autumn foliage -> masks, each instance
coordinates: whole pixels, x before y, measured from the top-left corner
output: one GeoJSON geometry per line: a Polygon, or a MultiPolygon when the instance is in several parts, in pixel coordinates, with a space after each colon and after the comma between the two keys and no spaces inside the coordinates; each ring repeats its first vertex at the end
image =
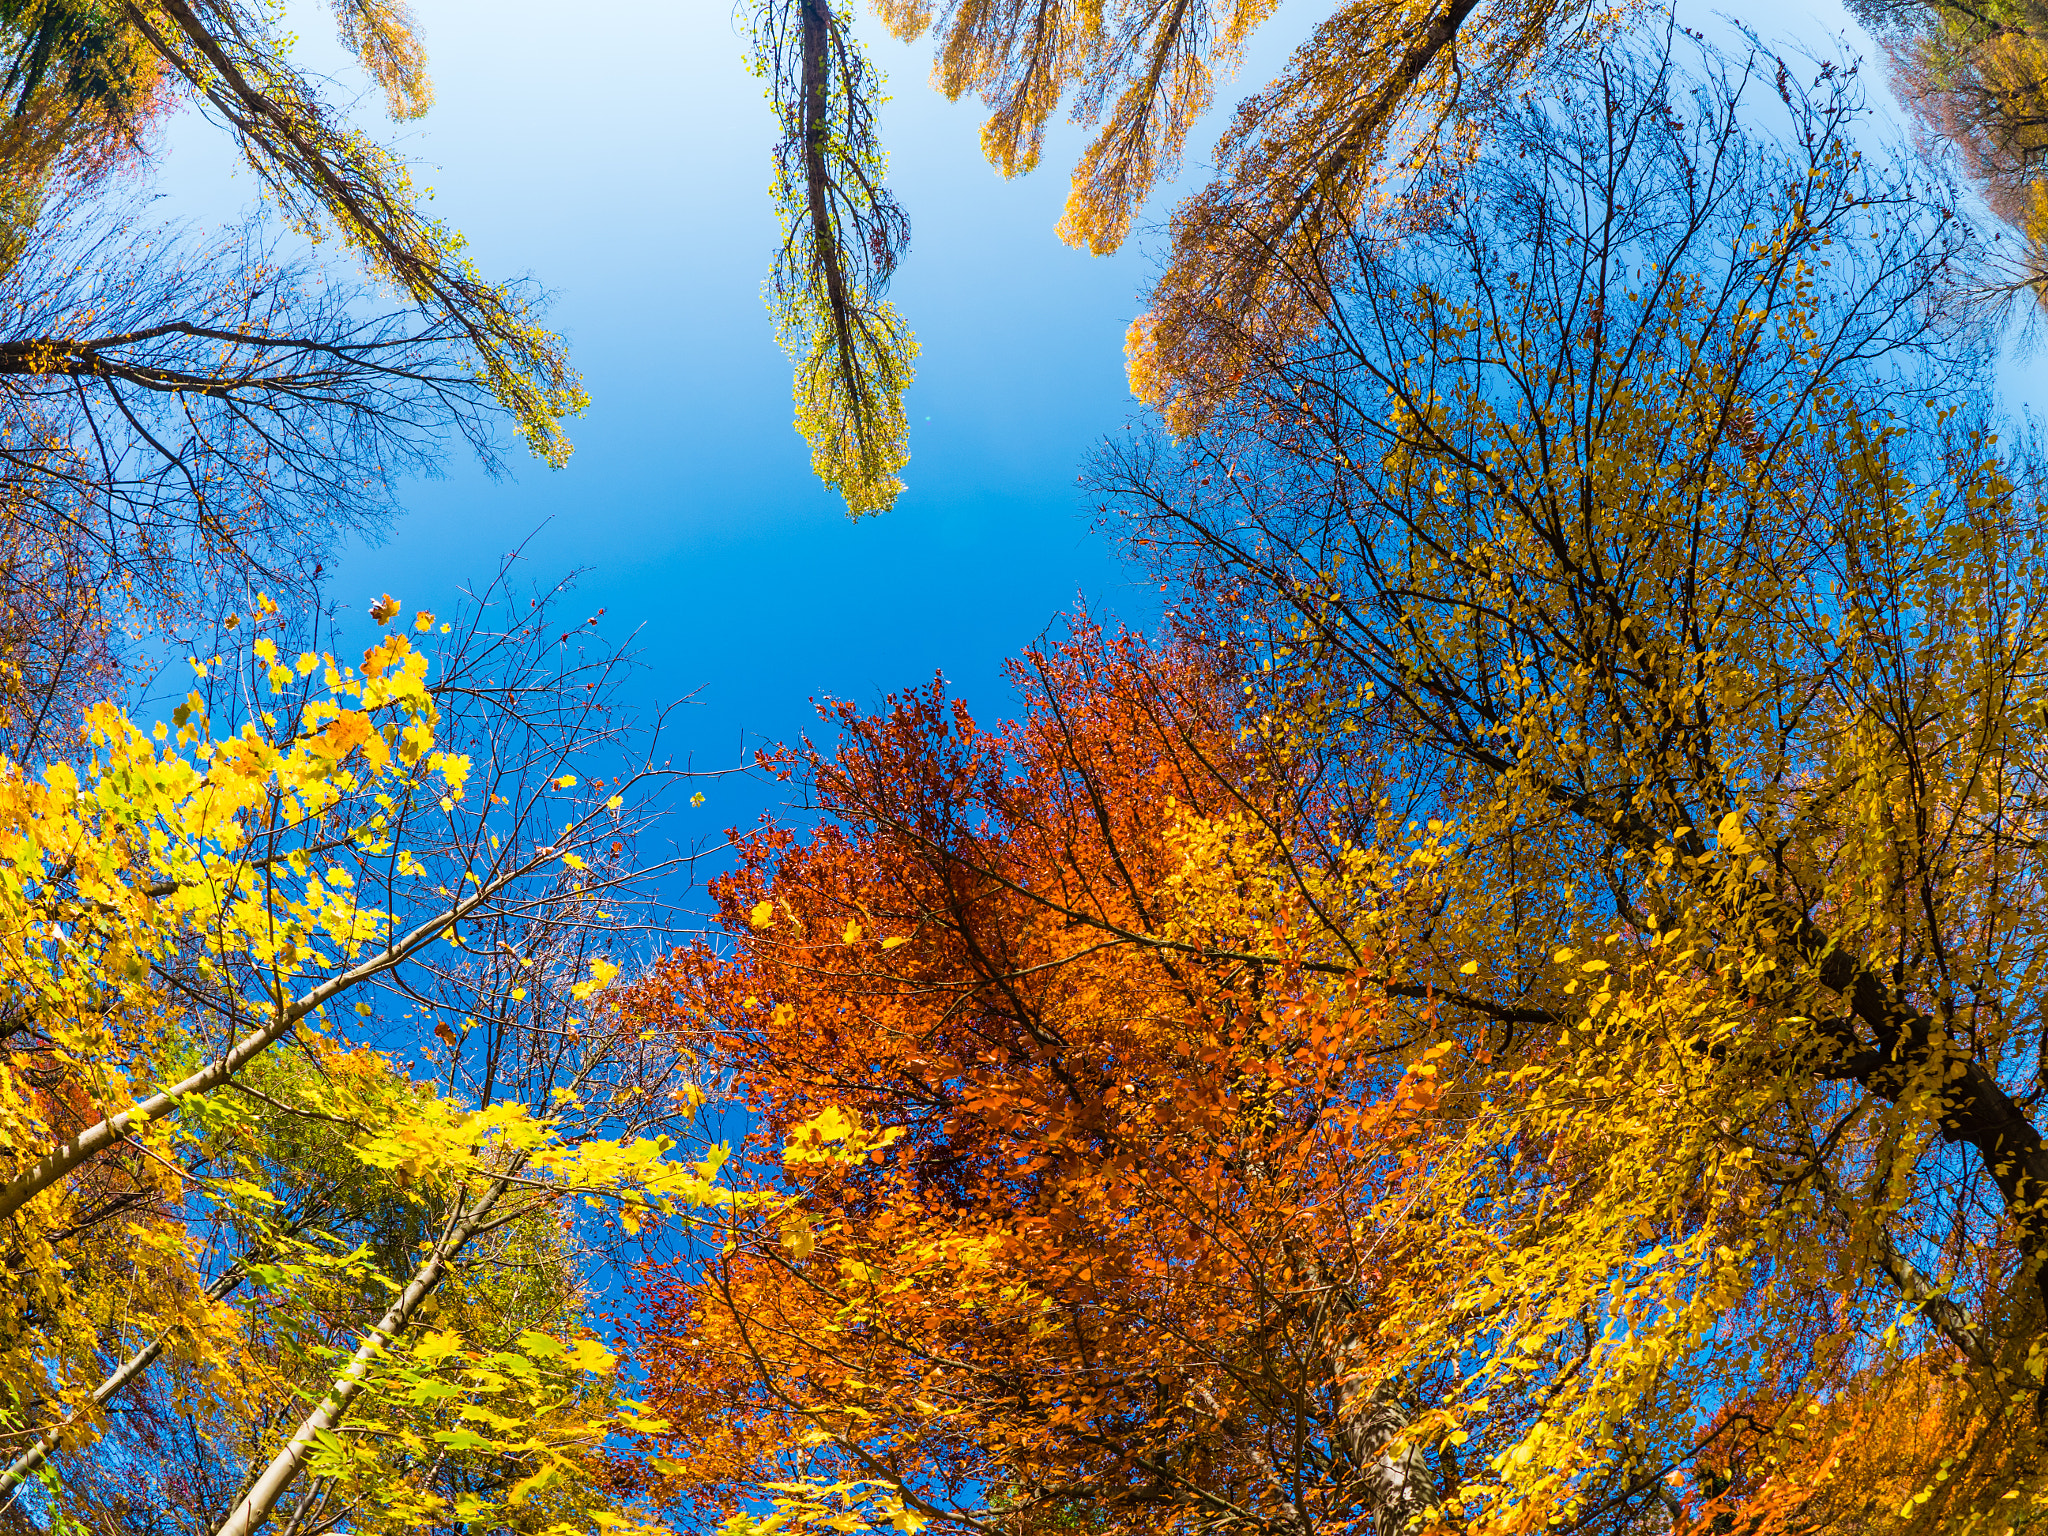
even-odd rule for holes
{"type": "MultiPolygon", "coordinates": [[[[935,685],[868,718],[841,708],[842,749],[802,759],[834,821],[802,845],[768,833],[718,891],[737,959],[687,952],[635,989],[635,1004],[736,1071],[771,1164],[788,1136],[801,1202],[730,1235],[731,1245],[700,1279],[679,1272],[653,1289],[647,1356],[660,1410],[673,1419],[663,1491],[679,1504],[726,1511],[774,1497],[808,1520],[876,1502],[908,1529],[991,1501],[1027,1526],[1057,1526],[1080,1510],[1122,1529],[1243,1510],[1276,1518],[1276,1465],[1302,1469],[1300,1444],[1374,1440],[1373,1417],[1344,1412],[1369,1326],[1371,1277],[1395,1259],[1370,1227],[1434,1106],[1429,1052],[1402,1038],[1383,1005],[1348,982],[1309,984],[1300,911],[1250,916],[1238,881],[1213,879],[1217,865],[1314,809],[1268,776],[1232,726],[1235,682],[1222,653],[1183,642],[1155,648],[1087,631],[1016,670],[1028,704],[1019,725],[985,732],[935,685]],[[861,1161],[807,1162],[809,1139],[858,1126],[901,1136],[861,1161]]],[[[1336,1515],[1400,1476],[1356,1454],[1348,1472],[1314,1475],[1287,1497],[1336,1515]]]]}
{"type": "MultiPolygon", "coordinates": [[[[1017,719],[989,727],[936,681],[758,760],[801,804],[734,841],[707,936],[676,951],[656,905],[685,859],[643,864],[635,845],[679,771],[613,717],[620,660],[505,579],[447,619],[378,598],[360,650],[266,593],[224,608],[221,592],[268,563],[310,593],[335,530],[373,524],[450,425],[490,456],[492,403],[549,459],[578,391],[517,291],[478,279],[385,154],[340,121],[242,0],[0,3],[14,119],[0,141],[0,463],[0,1232],[18,1303],[0,1322],[0,1490],[40,1529],[208,1535],[476,1530],[1025,1536],[2019,1536],[2048,1509],[2048,924],[2048,459],[1995,405],[1990,324],[1957,305],[1989,257],[1939,173],[1866,147],[1854,69],[1684,35],[1617,42],[1610,10],[1347,0],[1237,116],[1132,341],[1133,378],[1167,430],[1119,437],[1089,479],[1171,601],[1157,639],[1079,620],[1012,666],[1017,719]],[[156,253],[91,201],[175,100],[212,106],[290,218],[339,232],[399,300],[379,319],[250,237],[156,253]],[[124,629],[216,620],[166,720],[116,707],[124,629]],[[597,1291],[629,1261],[640,1311],[626,1362],[599,1335],[597,1291]],[[167,445],[138,389],[191,429],[167,445]]],[[[764,0],[752,40],[780,125],[775,303],[816,465],[863,512],[896,494],[912,342],[882,295],[909,230],[881,180],[876,74],[824,0],[764,0]]],[[[937,33],[942,88],[988,99],[990,158],[1028,170],[1063,97],[1094,125],[1062,232],[1111,249],[1268,7],[999,7],[884,4],[898,34],[937,33]]],[[[1981,91],[1970,129],[2025,192],[2039,145],[1991,134],[2032,54],[2018,13],[1910,55],[1981,91]]],[[[402,6],[350,0],[340,32],[401,119],[432,94],[402,6]]]]}

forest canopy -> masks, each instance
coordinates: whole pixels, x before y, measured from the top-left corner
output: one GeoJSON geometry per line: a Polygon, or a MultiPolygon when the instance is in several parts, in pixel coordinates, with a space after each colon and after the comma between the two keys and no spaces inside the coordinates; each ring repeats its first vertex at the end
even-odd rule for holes
{"type": "MultiPolygon", "coordinates": [[[[816,737],[763,746],[750,771],[788,805],[712,845],[685,845],[668,809],[704,798],[589,604],[515,555],[457,601],[342,610],[323,578],[341,543],[396,519],[406,480],[462,450],[497,468],[512,434],[558,465],[582,390],[530,287],[484,279],[331,84],[297,65],[279,12],[230,0],[0,2],[0,1234],[15,1295],[0,1331],[0,1530],[133,1536],[365,1533],[1048,1536],[2019,1536],[2048,1514],[2048,931],[2041,920],[2048,828],[2048,490],[2039,438],[2000,377],[2037,232],[2020,86],[2034,21],[1915,4],[1870,12],[1919,137],[1873,111],[1856,60],[1782,52],[1738,25],[1719,46],[1656,9],[1358,3],[1333,11],[1225,129],[1212,182],[1176,211],[1129,358],[1140,415],[1084,465],[1088,497],[1165,614],[1136,628],[1082,608],[1012,660],[995,714],[947,681],[820,708],[816,737]],[[268,201],[226,232],[188,233],[145,217],[153,132],[187,108],[229,133],[268,201]]],[[[914,342],[883,292],[909,241],[876,137],[880,76],[825,0],[762,0],[747,38],[775,114],[783,242],[768,286],[818,471],[860,513],[894,500],[914,342]]],[[[956,4],[884,7],[899,36],[935,36],[941,88],[989,102],[984,149],[1006,175],[1031,169],[1063,99],[1093,126],[1061,232],[1108,251],[1177,160],[1264,9],[956,4]]],[[[337,35],[401,123],[433,101],[413,19],[386,0],[341,0],[337,35]]]]}

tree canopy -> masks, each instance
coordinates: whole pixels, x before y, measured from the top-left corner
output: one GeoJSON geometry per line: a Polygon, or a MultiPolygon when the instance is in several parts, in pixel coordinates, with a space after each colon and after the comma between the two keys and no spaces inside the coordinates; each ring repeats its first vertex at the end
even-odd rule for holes
{"type": "MultiPolygon", "coordinates": [[[[1014,719],[978,713],[946,683],[822,709],[819,738],[762,750],[755,769],[796,803],[725,840],[705,932],[682,932],[670,904],[694,860],[657,821],[690,777],[623,707],[628,663],[561,583],[525,587],[519,561],[441,614],[381,596],[352,631],[323,602],[332,540],[390,516],[397,477],[465,441],[492,462],[505,421],[551,456],[572,384],[516,290],[485,283],[414,207],[403,173],[289,63],[275,14],[220,0],[0,4],[0,519],[0,1231],[15,1295],[0,1324],[0,1525],[125,1536],[381,1533],[1069,1536],[2020,1536],[2048,1511],[2048,938],[2041,915],[2048,762],[2048,479],[2036,431],[1999,393],[2003,318],[1979,300],[2005,237],[1967,204],[1989,160],[1930,158],[1874,123],[1854,62],[1714,46],[1663,14],[1359,5],[1330,16],[1225,137],[1217,180],[1181,209],[1131,360],[1147,419],[1100,446],[1085,484],[1167,606],[1151,634],[1076,614],[1009,668],[1014,719]],[[154,120],[184,99],[220,117],[300,234],[339,229],[366,266],[351,288],[259,221],[211,238],[164,234],[122,197],[154,120]],[[179,696],[125,701],[123,683],[170,655],[179,696]]],[[[874,138],[878,77],[831,6],[763,0],[751,41],[779,119],[784,241],[772,285],[818,469],[864,512],[895,494],[913,342],[882,293],[909,237],[874,138]]],[[[1062,230],[1112,248],[1263,11],[983,9],[886,8],[899,34],[937,30],[941,84],[989,98],[991,158],[1027,170],[1068,88],[1097,125],[1062,230]]],[[[343,3],[340,31],[401,119],[431,98],[404,11],[343,3]]],[[[1984,19],[1937,39],[1985,71],[1984,19]]]]}
{"type": "MultiPolygon", "coordinates": [[[[1132,391],[1181,429],[1233,395],[1267,349],[1302,343],[1332,315],[1331,279],[1362,226],[1400,231],[1428,221],[1445,176],[1493,140],[1518,98],[1543,86],[1545,65],[1657,21],[1657,7],[1458,0],[1351,0],[1322,14],[1280,74],[1239,100],[1214,150],[1207,183],[1172,210],[1166,254],[1125,345],[1132,391]]],[[[756,0],[754,58],[780,122],[774,193],[787,233],[770,288],[771,308],[796,368],[797,426],[812,445],[814,466],[857,516],[892,504],[909,452],[901,401],[916,350],[902,319],[882,296],[909,243],[909,221],[883,182],[886,160],[875,125],[882,79],[854,36],[857,12],[815,0],[756,0]]],[[[1037,169],[1049,121],[1062,110],[1092,135],[1074,165],[1058,237],[1098,255],[1120,249],[1153,189],[1178,171],[1190,134],[1275,6],[1265,1],[1110,5],[876,0],[874,17],[901,41],[933,40],[932,85],[950,100],[974,94],[988,107],[980,147],[1004,178],[1037,169]]],[[[1982,250],[1972,281],[1951,291],[1956,304],[2040,288],[2048,268],[2048,30],[2028,5],[1937,0],[1852,0],[1851,11],[1875,32],[1891,68],[1887,80],[1922,127],[1928,147],[1961,168],[1972,192],[2018,238],[2002,251],[1982,250]]]]}
{"type": "Polygon", "coordinates": [[[563,1216],[569,1196],[607,1203],[614,1232],[711,1198],[710,1173],[667,1157],[701,1097],[684,1061],[647,1048],[596,995],[620,968],[644,868],[625,849],[666,776],[659,768],[588,786],[569,768],[607,747],[605,660],[551,667],[547,607],[501,587],[478,612],[417,620],[391,629],[351,667],[328,652],[279,648],[290,627],[275,605],[258,604],[239,651],[193,662],[198,682],[170,719],[148,732],[105,703],[90,712],[85,756],[0,778],[5,804],[4,1182],[0,1206],[19,1301],[0,1358],[13,1461],[0,1480],[15,1499],[34,1487],[44,1524],[100,1518],[133,1528],[252,1532],[293,1495],[296,1522],[403,1527],[604,1507],[604,1441],[634,1414],[609,1379],[614,1356],[588,1334],[577,1252],[601,1238],[563,1216]]]}

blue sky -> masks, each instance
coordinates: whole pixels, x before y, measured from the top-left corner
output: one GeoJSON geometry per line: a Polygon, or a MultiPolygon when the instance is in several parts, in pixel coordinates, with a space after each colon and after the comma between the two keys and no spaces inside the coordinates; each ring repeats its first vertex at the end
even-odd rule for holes
{"type": "MultiPolygon", "coordinates": [[[[1154,223],[1115,258],[1088,258],[1052,236],[1079,134],[1056,129],[1040,173],[1006,183],[979,156],[979,104],[945,102],[926,84],[929,51],[867,32],[895,95],[883,114],[893,183],[914,224],[911,254],[891,293],[921,337],[908,491],[891,514],[855,524],[808,472],[808,454],[791,427],[788,376],[759,294],[778,231],[767,198],[770,114],[743,62],[742,14],[720,0],[614,0],[572,7],[538,0],[413,0],[438,86],[434,111],[400,130],[366,113],[366,125],[420,164],[437,215],[463,231],[487,274],[531,273],[556,294],[552,318],[570,342],[595,404],[572,428],[578,452],[561,472],[524,461],[495,483],[464,462],[405,491],[406,514],[381,548],[352,548],[336,565],[333,596],[359,610],[382,590],[437,608],[527,537],[537,577],[588,567],[581,591],[614,639],[634,634],[647,669],[637,686],[647,710],[692,693],[669,744],[707,768],[740,762],[743,741],[787,738],[812,724],[811,698],[870,700],[942,672],[988,716],[1005,707],[999,666],[1083,597],[1102,615],[1149,623],[1158,599],[1093,528],[1075,478],[1087,446],[1130,417],[1120,346],[1150,271],[1171,189],[1147,210],[1154,223]]],[[[206,222],[254,197],[221,136],[188,120],[174,128],[163,180],[172,212],[206,222]]],[[[1263,83],[1324,8],[1288,0],[1250,48],[1240,85],[1263,83]]],[[[352,90],[323,5],[292,7],[305,57],[352,90]]],[[[683,836],[750,818],[772,793],[727,783],[683,836]]],[[[1806,16],[1779,8],[1769,22],[1818,43],[1844,24],[1833,8],[1806,16]]],[[[1179,186],[1190,186],[1237,91],[1225,86],[1179,186]]]]}

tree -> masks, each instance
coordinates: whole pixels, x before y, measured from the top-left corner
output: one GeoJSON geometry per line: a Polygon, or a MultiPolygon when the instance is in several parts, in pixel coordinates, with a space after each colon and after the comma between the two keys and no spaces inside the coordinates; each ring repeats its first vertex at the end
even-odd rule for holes
{"type": "Polygon", "coordinates": [[[2032,287],[2038,299],[2048,266],[2048,183],[2042,179],[2043,155],[2048,151],[2048,35],[2026,7],[2002,4],[1962,5],[1916,0],[1855,0],[1851,10],[1878,35],[1892,66],[1891,85],[1933,141],[1953,151],[1994,213],[2020,235],[2020,249],[2004,262],[1997,287],[2003,292],[2032,287]]]}
{"type": "Polygon", "coordinates": [[[716,1161],[694,1168],[667,1157],[699,1097],[677,1061],[624,1028],[600,994],[622,964],[637,890],[663,866],[635,866],[628,844],[670,774],[656,764],[587,786],[573,767],[628,746],[609,716],[617,658],[584,658],[539,598],[521,598],[506,580],[450,623],[418,614],[413,632],[441,637],[437,664],[394,628],[347,668],[329,651],[279,649],[291,632],[274,604],[258,604],[237,650],[192,663],[201,685],[151,734],[106,704],[93,711],[89,759],[0,775],[6,992],[0,1217],[19,1302],[0,1341],[0,1385],[19,1452],[1,1479],[15,1496],[36,1478],[46,1519],[157,1513],[159,1492],[181,1478],[183,1516],[208,1530],[253,1531],[291,1494],[300,1520],[384,1528],[605,1503],[603,1442],[632,1417],[574,1300],[582,1249],[603,1236],[562,1214],[573,1195],[607,1204],[620,1230],[707,1198],[716,1161]]]}
{"type": "Polygon", "coordinates": [[[654,1465],[672,1506],[760,1528],[896,1528],[1302,1531],[1375,1517],[1390,1531],[1423,1505],[1427,1466],[1389,1443],[1407,1410],[1360,1385],[1374,1305],[1351,1305],[1387,1273],[1373,1223],[1404,1181],[1434,1100],[1427,1038],[1401,1038],[1359,957],[1328,964],[1314,902],[1335,874],[1273,866],[1323,803],[1311,784],[1271,774],[1283,759],[1236,731],[1239,680],[1225,653],[1189,638],[1157,649],[1085,627],[1015,669],[1028,706],[1020,724],[986,733],[936,686],[866,717],[838,708],[839,752],[796,757],[830,819],[805,843],[764,831],[717,890],[734,957],[689,950],[633,986],[626,1006],[730,1067],[769,1178],[787,1168],[789,1197],[749,1211],[697,1265],[652,1275],[643,1362],[669,1430],[654,1465]]]}
{"type": "Polygon", "coordinates": [[[773,188],[784,231],[768,292],[779,339],[795,365],[796,426],[812,446],[814,473],[842,493],[852,516],[887,510],[902,487],[897,475],[907,458],[908,427],[902,404],[916,350],[912,336],[883,293],[909,238],[908,220],[883,183],[886,163],[874,128],[881,80],[850,31],[849,19],[823,0],[762,5],[755,13],[751,67],[766,80],[779,127],[773,188]]]}
{"type": "MultiPolygon", "coordinates": [[[[266,21],[231,5],[151,10],[42,0],[0,8],[0,44],[11,116],[0,136],[0,512],[8,555],[1,577],[9,620],[0,639],[0,738],[18,761],[69,749],[61,731],[94,699],[110,695],[151,634],[198,632],[258,589],[296,610],[317,603],[314,579],[338,536],[373,531],[388,517],[397,480],[435,464],[449,437],[461,437],[498,469],[497,405],[556,463],[567,450],[555,420],[580,400],[557,343],[532,326],[538,300],[527,285],[486,285],[460,260],[458,239],[417,219],[401,167],[352,132],[286,64],[266,21]],[[181,91],[223,108],[288,221],[309,236],[336,224],[369,256],[373,295],[308,259],[283,256],[276,228],[257,220],[207,241],[149,224],[122,188],[148,162],[151,127],[178,104],[181,91]]],[[[366,2],[337,8],[345,37],[383,87],[395,116],[417,115],[432,97],[404,9],[366,2]]]]}
{"type": "MultiPolygon", "coordinates": [[[[313,580],[336,537],[383,523],[398,479],[434,464],[450,435],[463,438],[497,468],[496,406],[505,406],[538,451],[557,463],[566,451],[556,420],[581,400],[557,343],[533,325],[537,301],[527,286],[484,284],[459,257],[459,239],[417,217],[402,168],[349,129],[285,62],[267,21],[235,5],[152,9],[39,0],[0,7],[8,120],[0,135],[0,519],[8,555],[0,575],[9,620],[0,636],[0,741],[21,762],[69,750],[61,732],[93,700],[114,692],[144,633],[197,632],[259,588],[294,610],[317,603],[313,580]],[[276,231],[256,221],[205,242],[147,223],[122,187],[147,162],[152,129],[182,94],[226,116],[287,219],[306,235],[336,226],[367,255],[376,296],[305,259],[282,256],[276,231]]],[[[337,8],[345,38],[384,87],[394,115],[418,115],[432,97],[403,8],[354,2],[337,8]]]]}
{"type": "Polygon", "coordinates": [[[388,519],[397,478],[432,466],[452,430],[496,463],[489,396],[460,364],[450,332],[369,306],[366,295],[276,251],[275,241],[251,225],[204,243],[176,236],[83,192],[69,192],[41,215],[0,275],[0,519],[8,554],[0,579],[9,620],[0,641],[0,736],[16,761],[37,762],[72,748],[67,732],[86,704],[114,689],[143,636],[201,632],[259,588],[291,608],[316,602],[317,572],[342,532],[373,532],[388,519]]]}
{"type": "MultiPolygon", "coordinates": [[[[538,456],[559,465],[570,450],[560,422],[581,409],[585,399],[559,341],[538,324],[535,304],[519,287],[484,280],[463,255],[460,236],[422,215],[404,164],[357,130],[287,58],[287,37],[266,10],[234,0],[146,0],[103,6],[95,0],[11,0],[0,17],[0,48],[9,60],[4,89],[17,96],[16,129],[0,147],[0,181],[10,186],[18,231],[49,192],[140,151],[148,123],[177,104],[196,106],[232,133],[246,163],[288,222],[305,234],[336,233],[362,260],[369,275],[402,295],[431,331],[445,339],[466,375],[505,409],[538,456]]],[[[391,0],[345,0],[335,8],[341,39],[380,87],[393,119],[417,118],[433,101],[424,58],[406,7],[391,0]]]]}
{"type": "Polygon", "coordinates": [[[1381,1368],[1401,1382],[1452,1374],[1436,1405],[1486,1455],[1449,1504],[1459,1520],[1515,1529],[1654,1522],[1668,1493],[1678,1520],[1737,1530],[2004,1527],[2040,1508],[2048,1171],[2040,1132],[2041,478],[2031,439],[1992,412],[1977,338],[1942,333],[1940,285],[1973,258],[1946,191],[1851,150],[1854,95],[1831,65],[1805,90],[1778,64],[1790,131],[1767,137],[1738,121],[1764,57],[1680,71],[1668,60],[1611,50],[1515,108],[1473,166],[1442,172],[1440,218],[1398,241],[1361,232],[1337,281],[1342,303],[1312,344],[1264,347],[1237,400],[1185,442],[1108,451],[1097,481],[1162,565],[1191,574],[1220,621],[1274,636],[1257,706],[1366,765],[1428,784],[1433,816],[1392,947],[1436,994],[1468,1067],[1444,1084],[1468,1126],[1411,1221],[1444,1278],[1410,1295],[1381,1368]]]}

